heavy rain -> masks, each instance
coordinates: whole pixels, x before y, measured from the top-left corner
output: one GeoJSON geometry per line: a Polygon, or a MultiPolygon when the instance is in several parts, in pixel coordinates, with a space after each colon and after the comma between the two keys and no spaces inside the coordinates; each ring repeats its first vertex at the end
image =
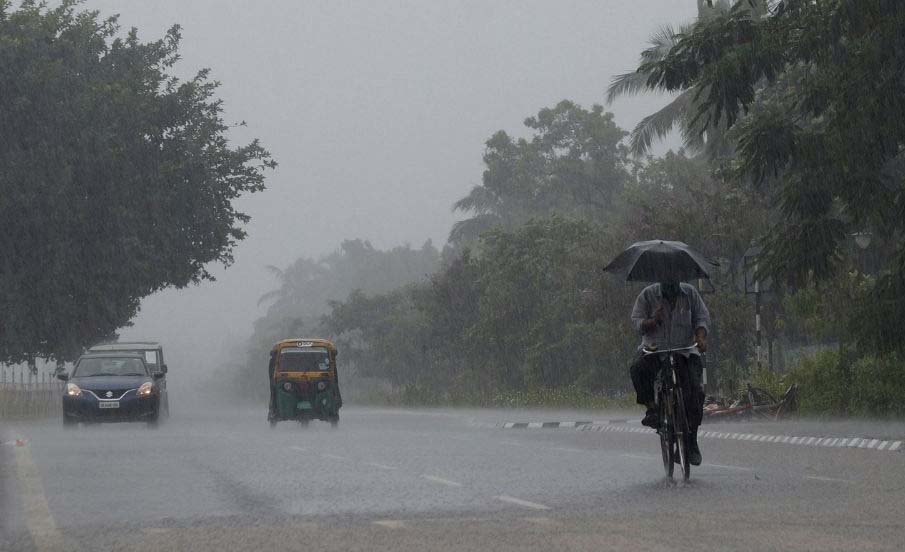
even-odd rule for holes
{"type": "Polygon", "coordinates": [[[194,550],[901,550],[905,539],[905,342],[900,336],[905,319],[905,4],[897,0],[317,1],[179,0],[0,0],[0,551],[194,550]]]}

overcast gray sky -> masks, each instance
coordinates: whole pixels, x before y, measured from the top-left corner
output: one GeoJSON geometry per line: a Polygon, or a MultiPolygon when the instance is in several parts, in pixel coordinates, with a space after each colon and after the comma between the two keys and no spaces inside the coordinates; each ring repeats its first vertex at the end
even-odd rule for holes
{"type": "MultiPolygon", "coordinates": [[[[107,14],[120,13],[123,27],[137,26],[142,40],[157,39],[174,22],[184,27],[179,74],[187,76],[207,66],[221,87],[228,122],[246,120],[249,126],[234,133],[238,143],[258,136],[281,165],[268,178],[267,191],[241,200],[240,207],[252,217],[248,239],[237,248],[235,265],[227,271],[215,270],[219,281],[180,291],[168,290],[145,300],[134,327],[123,332],[123,338],[158,338],[170,346],[170,364],[194,362],[186,354],[192,344],[223,345],[226,340],[245,338],[259,312],[257,297],[275,286],[264,265],[285,266],[299,256],[318,256],[336,248],[342,239],[363,237],[382,249],[406,242],[418,246],[429,238],[441,247],[455,218],[450,205],[481,181],[483,142],[498,129],[520,134],[523,119],[565,98],[587,106],[601,102],[612,75],[634,68],[648,36],[661,24],[686,22],[694,15],[696,0],[495,1],[89,0],[86,5],[107,14]]],[[[622,101],[611,107],[619,124],[627,129],[666,100],[648,96],[622,101]]]]}

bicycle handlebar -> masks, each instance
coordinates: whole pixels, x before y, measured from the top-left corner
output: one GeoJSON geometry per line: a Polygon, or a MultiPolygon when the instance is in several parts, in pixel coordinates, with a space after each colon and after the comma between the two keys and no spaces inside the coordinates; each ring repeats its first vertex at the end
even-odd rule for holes
{"type": "Polygon", "coordinates": [[[686,351],[697,347],[697,343],[687,346],[678,348],[666,349],[658,349],[650,350],[646,348],[641,348],[642,354],[647,355],[665,353],[677,352],[682,351],[686,351]]]}

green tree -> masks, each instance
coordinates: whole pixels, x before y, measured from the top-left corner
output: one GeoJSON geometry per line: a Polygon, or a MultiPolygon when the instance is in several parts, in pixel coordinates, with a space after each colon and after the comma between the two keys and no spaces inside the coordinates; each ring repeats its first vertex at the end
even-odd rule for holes
{"type": "Polygon", "coordinates": [[[249,218],[234,208],[233,200],[245,193],[264,189],[264,170],[276,165],[257,141],[239,148],[229,147],[220,101],[214,97],[217,86],[204,70],[184,83],[168,73],[178,59],[179,27],[172,27],[161,40],[140,43],[135,28],[121,38],[116,18],[101,19],[97,12],[77,11],[75,2],[68,0],[55,9],[29,0],[14,11],[7,0],[0,1],[0,235],[0,361],[18,361],[39,356],[68,359],[93,342],[128,324],[143,297],[168,286],[180,287],[212,278],[205,266],[212,262],[231,264],[233,247],[246,235],[241,227],[249,218]]]}
{"type": "Polygon", "coordinates": [[[731,12],[696,24],[663,59],[641,66],[650,76],[650,84],[673,92],[694,87],[702,91],[695,118],[710,124],[722,123],[731,128],[738,141],[738,169],[775,199],[781,214],[765,237],[764,269],[778,279],[796,285],[835,278],[850,256],[851,234],[868,232],[876,245],[889,252],[867,299],[849,306],[861,322],[852,326],[859,331],[862,343],[881,350],[905,349],[894,321],[905,319],[905,247],[900,237],[905,229],[905,183],[902,154],[905,144],[905,97],[900,93],[905,57],[900,40],[905,30],[905,3],[889,0],[811,2],[802,0],[774,1],[765,17],[751,18],[740,1],[731,12]]]}
{"type": "Polygon", "coordinates": [[[616,125],[611,114],[598,105],[586,110],[570,101],[562,101],[553,108],[542,109],[536,116],[525,119],[525,125],[534,132],[531,139],[515,139],[500,130],[486,142],[482,183],[454,205],[455,210],[470,213],[474,216],[454,224],[449,240],[454,244],[473,243],[482,232],[497,226],[512,229],[532,218],[559,215],[594,220],[606,217],[629,178],[627,150],[621,142],[626,133],[616,125]]]}

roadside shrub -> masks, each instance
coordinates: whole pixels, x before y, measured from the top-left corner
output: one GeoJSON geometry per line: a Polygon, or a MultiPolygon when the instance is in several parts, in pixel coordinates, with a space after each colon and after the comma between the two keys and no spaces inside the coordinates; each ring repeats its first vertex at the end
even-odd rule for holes
{"type": "Polygon", "coordinates": [[[848,415],[879,417],[905,417],[905,366],[898,356],[892,355],[879,357],[871,355],[858,358],[842,364],[838,350],[827,349],[810,356],[802,357],[798,365],[785,377],[789,382],[797,382],[801,386],[800,405],[802,413],[824,415],[848,415]],[[851,383],[846,390],[844,367],[850,370],[851,383]]]}
{"type": "Polygon", "coordinates": [[[859,359],[852,365],[853,381],[850,406],[850,411],[855,414],[877,417],[905,417],[905,366],[897,356],[892,355],[883,357],[867,356],[859,359]]]}
{"type": "Polygon", "coordinates": [[[837,350],[825,349],[811,356],[805,356],[800,359],[799,363],[789,374],[789,379],[799,384],[800,388],[800,409],[803,414],[842,414],[845,410],[845,399],[844,380],[839,360],[839,354],[837,350]]]}

